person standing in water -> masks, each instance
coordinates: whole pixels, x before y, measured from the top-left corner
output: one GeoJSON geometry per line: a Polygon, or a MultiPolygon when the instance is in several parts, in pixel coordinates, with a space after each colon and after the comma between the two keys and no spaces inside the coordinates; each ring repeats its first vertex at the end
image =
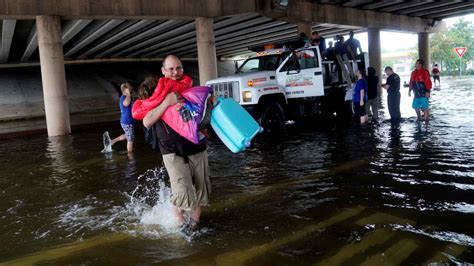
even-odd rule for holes
{"type": "MultiPolygon", "coordinates": [[[[170,92],[159,105],[147,113],[143,120],[143,125],[147,128],[156,125],[156,131],[159,142],[159,146],[163,159],[164,164],[170,179],[172,195],[171,199],[173,214],[181,231],[188,232],[188,228],[193,229],[200,221],[202,207],[209,205],[209,199],[211,191],[211,185],[209,177],[209,169],[207,147],[206,140],[196,145],[180,135],[160,119],[168,107],[177,103],[181,98],[176,92],[170,92]],[[186,223],[184,215],[186,211],[190,213],[190,221],[186,223]]],[[[163,60],[162,71],[164,77],[159,80],[165,79],[163,83],[168,83],[167,79],[173,84],[192,87],[192,81],[190,77],[184,74],[182,63],[180,59],[173,55],[169,55],[163,60]]],[[[156,90],[162,89],[157,86],[156,90]]]]}
{"type": "Polygon", "coordinates": [[[414,90],[414,97],[413,101],[412,106],[415,110],[418,120],[422,120],[421,114],[421,110],[423,110],[424,118],[425,122],[429,120],[429,102],[430,92],[432,85],[429,71],[423,67],[424,63],[424,60],[418,59],[415,65],[415,70],[412,71],[409,84],[409,92],[408,96],[411,97],[411,91],[414,90]]]}
{"type": "Polygon", "coordinates": [[[400,90],[400,78],[398,74],[394,73],[392,67],[388,66],[384,69],[387,76],[386,84],[382,84],[382,87],[387,90],[387,100],[388,108],[392,122],[397,122],[401,119],[400,108],[400,101],[401,97],[400,90]]]}
{"type": "Polygon", "coordinates": [[[355,114],[360,118],[360,123],[365,125],[368,121],[368,117],[365,110],[365,105],[367,102],[367,84],[365,78],[365,70],[361,69],[357,71],[357,77],[358,79],[353,91],[353,105],[355,114]]]}
{"type": "Polygon", "coordinates": [[[431,73],[433,77],[433,83],[436,87],[436,81],[438,81],[438,87],[440,84],[440,71],[438,67],[438,64],[434,64],[434,66],[431,72],[431,73]]]}
{"type": "MultiPolygon", "coordinates": [[[[131,111],[132,107],[132,102],[131,93],[133,89],[130,83],[126,82],[120,85],[122,94],[119,100],[119,104],[121,112],[120,123],[124,133],[110,141],[110,148],[116,143],[120,141],[124,141],[127,140],[127,150],[129,153],[133,152],[133,145],[135,137],[134,128],[132,115],[131,111]]],[[[109,133],[105,131],[104,136],[104,140],[110,140],[109,133]]],[[[104,141],[104,146],[107,146],[107,141],[104,141]]],[[[103,151],[107,151],[107,147],[105,147],[103,151]]]]}
{"type": "Polygon", "coordinates": [[[371,109],[372,117],[372,121],[377,123],[378,119],[378,76],[376,76],[376,69],[373,67],[368,67],[368,74],[366,78],[368,90],[367,92],[368,100],[365,106],[367,116],[370,112],[370,108],[371,109]]]}

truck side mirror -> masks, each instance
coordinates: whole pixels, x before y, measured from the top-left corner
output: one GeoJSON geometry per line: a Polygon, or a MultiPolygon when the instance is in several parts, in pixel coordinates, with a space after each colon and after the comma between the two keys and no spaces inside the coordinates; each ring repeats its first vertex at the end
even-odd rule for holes
{"type": "Polygon", "coordinates": [[[236,60],[234,60],[235,73],[238,74],[239,72],[238,61],[236,60]]]}

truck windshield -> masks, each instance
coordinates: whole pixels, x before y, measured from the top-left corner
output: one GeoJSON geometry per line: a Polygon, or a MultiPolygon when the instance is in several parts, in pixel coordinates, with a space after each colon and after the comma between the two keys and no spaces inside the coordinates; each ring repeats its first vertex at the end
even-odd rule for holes
{"type": "Polygon", "coordinates": [[[269,55],[257,57],[250,58],[245,61],[239,68],[237,72],[238,73],[244,73],[260,71],[273,71],[277,69],[280,63],[281,54],[275,54],[273,55],[269,55]]]}

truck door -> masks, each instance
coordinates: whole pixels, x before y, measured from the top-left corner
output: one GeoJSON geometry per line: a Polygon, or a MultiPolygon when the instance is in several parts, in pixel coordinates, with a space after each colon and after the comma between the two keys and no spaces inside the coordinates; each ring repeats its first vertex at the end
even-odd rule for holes
{"type": "Polygon", "coordinates": [[[321,58],[317,47],[311,47],[309,48],[301,49],[293,52],[285,59],[276,72],[278,83],[285,88],[287,99],[295,98],[320,96],[324,96],[324,85],[323,80],[321,58]]]}

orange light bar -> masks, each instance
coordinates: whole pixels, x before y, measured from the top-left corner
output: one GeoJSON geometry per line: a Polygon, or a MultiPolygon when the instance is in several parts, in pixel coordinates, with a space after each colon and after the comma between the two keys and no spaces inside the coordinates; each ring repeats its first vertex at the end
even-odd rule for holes
{"type": "Polygon", "coordinates": [[[267,44],[265,45],[264,46],[265,51],[266,50],[270,49],[274,49],[275,47],[275,45],[273,44],[267,44]]]}

